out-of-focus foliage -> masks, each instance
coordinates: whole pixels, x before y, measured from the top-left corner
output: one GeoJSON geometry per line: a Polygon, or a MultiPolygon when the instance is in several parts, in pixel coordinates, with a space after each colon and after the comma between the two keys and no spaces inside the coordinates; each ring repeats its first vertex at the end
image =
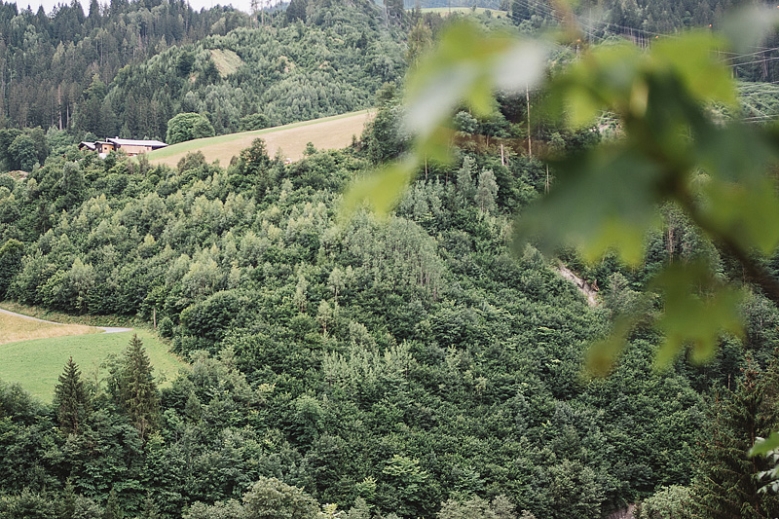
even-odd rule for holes
{"type": "MultiPolygon", "coordinates": [[[[611,253],[628,265],[639,265],[646,256],[646,238],[662,228],[662,204],[672,202],[721,249],[743,265],[746,278],[779,304],[779,284],[753,254],[769,257],[779,244],[779,202],[769,172],[779,153],[773,130],[737,121],[714,121],[709,108],[713,104],[736,107],[736,88],[719,54],[730,42],[711,33],[693,32],[657,41],[646,52],[629,43],[592,47],[562,71],[555,71],[545,91],[544,117],[562,120],[574,128],[591,127],[600,113],[607,112],[617,117],[620,136],[549,161],[556,179],[550,194],[521,214],[517,222],[520,240],[531,239],[548,253],[572,244],[589,263],[611,253]]],[[[493,89],[528,90],[545,69],[538,50],[531,44],[482,34],[473,25],[459,24],[443,35],[426,68],[421,66],[409,82],[406,123],[415,138],[413,152],[385,170],[355,184],[344,200],[347,213],[366,200],[383,215],[427,157],[446,160],[449,140],[445,122],[459,102],[467,103],[475,114],[488,114],[493,89]],[[499,65],[506,61],[523,71],[515,77],[506,77],[499,65]]],[[[654,322],[666,339],[656,358],[659,366],[667,366],[690,345],[692,361],[702,362],[712,358],[722,332],[741,335],[742,326],[738,308],[742,296],[737,285],[722,278],[720,266],[701,260],[673,265],[657,273],[649,288],[662,297],[662,310],[621,315],[611,336],[594,344],[589,357],[589,369],[599,375],[610,371],[629,333],[641,322],[654,322]]],[[[753,17],[766,14],[755,10],[753,17]]]]}

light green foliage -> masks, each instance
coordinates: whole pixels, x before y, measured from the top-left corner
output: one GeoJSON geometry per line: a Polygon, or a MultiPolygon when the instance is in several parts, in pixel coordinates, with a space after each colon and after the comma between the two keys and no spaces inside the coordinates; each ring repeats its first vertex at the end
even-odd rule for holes
{"type": "Polygon", "coordinates": [[[473,178],[474,170],[474,159],[471,157],[465,157],[463,160],[462,166],[458,169],[456,177],[456,182],[458,190],[462,193],[463,198],[467,201],[476,195],[476,191],[473,178]]]}
{"type": "Polygon", "coordinates": [[[684,519],[693,517],[690,500],[690,488],[676,485],[662,488],[650,497],[644,500],[640,503],[636,517],[638,519],[684,519]]]}
{"type": "Polygon", "coordinates": [[[512,504],[507,497],[503,495],[498,495],[490,502],[481,498],[476,497],[463,501],[459,501],[451,499],[442,504],[441,510],[437,513],[437,519],[516,519],[512,504]]]}
{"type": "Polygon", "coordinates": [[[246,519],[317,519],[319,511],[319,505],[313,498],[298,487],[288,485],[275,478],[260,478],[243,497],[243,504],[246,519]]]}
{"type": "Polygon", "coordinates": [[[240,502],[236,500],[230,500],[225,502],[218,501],[212,505],[207,505],[201,502],[197,502],[192,505],[187,513],[182,516],[186,519],[243,519],[245,515],[243,508],[240,502]]]}
{"type": "Polygon", "coordinates": [[[395,497],[396,503],[395,510],[403,516],[410,515],[414,509],[426,508],[430,506],[425,501],[432,489],[432,484],[429,474],[420,467],[418,460],[395,454],[387,463],[381,471],[386,477],[396,493],[395,497]]]}
{"type": "Polygon", "coordinates": [[[496,196],[498,192],[498,188],[493,171],[489,169],[483,169],[479,175],[478,184],[475,195],[475,199],[482,212],[488,212],[494,209],[496,196]]]}

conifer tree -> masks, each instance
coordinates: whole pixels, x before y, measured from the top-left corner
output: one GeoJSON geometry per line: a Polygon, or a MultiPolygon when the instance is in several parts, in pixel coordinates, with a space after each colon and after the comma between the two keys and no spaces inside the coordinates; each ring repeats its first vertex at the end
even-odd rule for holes
{"type": "Polygon", "coordinates": [[[119,384],[120,396],[123,406],[128,414],[132,423],[139,432],[141,438],[145,440],[152,431],[156,425],[159,412],[159,398],[157,388],[152,376],[152,367],[141,340],[138,336],[134,334],[124,354],[124,359],[119,384]]]}
{"type": "Polygon", "coordinates": [[[63,373],[59,377],[59,384],[55,387],[54,404],[57,414],[58,421],[62,430],[68,433],[79,434],[80,427],[85,423],[89,409],[89,397],[82,381],[79,368],[70,357],[65,365],[63,373]]]}
{"type": "Polygon", "coordinates": [[[103,514],[103,519],[123,519],[124,515],[119,505],[119,501],[114,487],[112,487],[110,491],[108,496],[103,514]]]}
{"type": "Polygon", "coordinates": [[[764,458],[749,458],[747,452],[759,436],[764,436],[776,429],[779,416],[776,411],[777,400],[775,390],[779,377],[775,360],[765,373],[749,358],[743,378],[733,392],[718,399],[713,408],[714,415],[710,429],[703,437],[703,446],[700,467],[692,487],[693,516],[707,519],[770,518],[779,516],[779,497],[758,491],[762,484],[755,475],[766,468],[764,458]]]}

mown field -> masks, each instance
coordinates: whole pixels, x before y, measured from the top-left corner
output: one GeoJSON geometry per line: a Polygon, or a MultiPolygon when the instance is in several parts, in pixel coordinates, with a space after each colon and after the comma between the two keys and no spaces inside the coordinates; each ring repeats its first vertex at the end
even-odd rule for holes
{"type": "MultiPolygon", "coordinates": [[[[80,367],[84,378],[95,382],[107,373],[105,367],[101,367],[110,354],[119,355],[125,349],[134,332],[141,338],[153,365],[155,378],[160,385],[170,383],[185,364],[174,355],[168,351],[168,346],[147,330],[135,330],[131,332],[113,333],[93,333],[101,331],[94,328],[83,326],[90,331],[87,334],[19,341],[0,345],[0,380],[9,383],[18,383],[35,397],[47,402],[51,401],[56,383],[66,361],[71,356],[80,367]]],[[[0,332],[5,330],[0,323],[0,332]]]]}
{"type": "Polygon", "coordinates": [[[164,164],[174,167],[188,153],[199,151],[203,153],[208,163],[218,161],[222,167],[228,166],[232,158],[238,155],[241,150],[249,147],[256,138],[262,138],[266,143],[268,152],[272,157],[279,153],[286,159],[294,161],[301,159],[307,143],[311,142],[318,149],[339,149],[350,145],[355,137],[359,139],[367,122],[371,116],[371,112],[367,110],[356,112],[277,127],[200,139],[179,143],[150,153],[146,156],[152,164],[164,164]]]}
{"type": "Polygon", "coordinates": [[[101,329],[81,324],[62,324],[21,317],[5,312],[0,309],[0,345],[14,342],[38,339],[47,339],[65,336],[80,335],[96,333],[100,333],[101,329]]]}

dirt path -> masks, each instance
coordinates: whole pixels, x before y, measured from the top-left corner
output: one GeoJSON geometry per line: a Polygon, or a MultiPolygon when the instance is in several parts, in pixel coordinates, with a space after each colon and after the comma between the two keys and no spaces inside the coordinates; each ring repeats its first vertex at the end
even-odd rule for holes
{"type": "MultiPolygon", "coordinates": [[[[60,323],[37,318],[30,316],[13,312],[0,308],[0,313],[11,316],[28,320],[49,324],[57,325],[61,325],[64,323],[60,323]]],[[[102,329],[106,333],[118,333],[123,332],[132,331],[132,328],[116,327],[107,327],[95,326],[94,328],[102,329]]]]}
{"type": "Polygon", "coordinates": [[[564,278],[573,283],[586,299],[590,307],[595,307],[599,304],[596,298],[597,293],[597,289],[587,283],[576,274],[565,266],[562,262],[559,262],[558,267],[558,271],[564,278]]]}

